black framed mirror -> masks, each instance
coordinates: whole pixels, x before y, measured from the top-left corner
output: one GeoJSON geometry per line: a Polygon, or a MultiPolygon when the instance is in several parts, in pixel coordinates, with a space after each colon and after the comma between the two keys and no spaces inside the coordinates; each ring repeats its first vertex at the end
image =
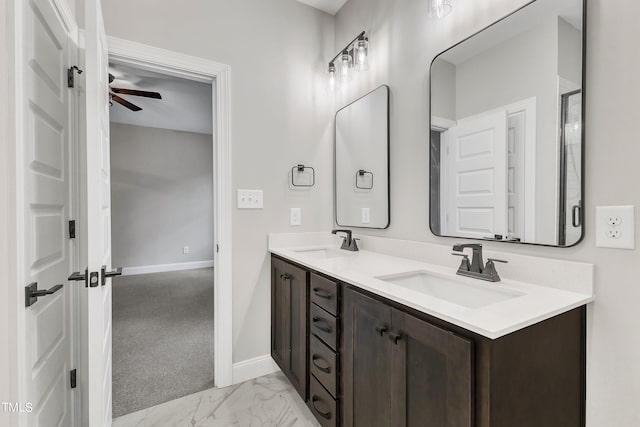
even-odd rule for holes
{"type": "Polygon", "coordinates": [[[389,86],[383,85],[341,109],[336,113],[335,122],[335,215],[337,226],[384,229],[390,225],[389,170],[389,86]]]}
{"type": "Polygon", "coordinates": [[[576,245],[584,236],[584,111],[586,0],[535,0],[435,57],[430,69],[430,227],[433,234],[440,236],[564,247],[576,245]]]}

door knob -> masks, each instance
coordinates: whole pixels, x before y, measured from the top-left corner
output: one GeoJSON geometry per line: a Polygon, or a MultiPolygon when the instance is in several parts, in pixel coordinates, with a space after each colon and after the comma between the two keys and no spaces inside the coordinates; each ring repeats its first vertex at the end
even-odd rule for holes
{"type": "Polygon", "coordinates": [[[45,290],[38,290],[37,287],[38,286],[37,282],[34,282],[25,287],[25,307],[29,307],[37,302],[39,296],[40,297],[50,295],[55,293],[63,287],[63,284],[56,285],[49,289],[45,290]]]}
{"type": "Polygon", "coordinates": [[[101,286],[105,286],[106,282],[106,279],[109,278],[122,275],[122,268],[120,267],[113,271],[109,272],[106,271],[106,267],[104,264],[101,268],[101,286]]]}

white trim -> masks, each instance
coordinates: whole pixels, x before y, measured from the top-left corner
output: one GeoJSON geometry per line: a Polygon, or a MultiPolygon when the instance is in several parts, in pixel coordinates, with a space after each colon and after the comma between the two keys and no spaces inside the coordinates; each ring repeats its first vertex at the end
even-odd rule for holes
{"type": "Polygon", "coordinates": [[[233,364],[233,384],[237,384],[248,380],[280,371],[280,369],[269,354],[257,357],[233,364]]]}
{"type": "Polygon", "coordinates": [[[232,303],[232,209],[233,205],[232,196],[230,94],[230,66],[212,61],[113,37],[108,37],[109,54],[111,62],[133,65],[137,67],[209,83],[213,85],[214,139],[214,225],[213,233],[215,243],[221,250],[214,254],[215,268],[214,303],[214,334],[215,350],[214,357],[215,385],[220,388],[233,384],[232,347],[232,303]]]}
{"type": "Polygon", "coordinates": [[[434,130],[442,132],[446,131],[451,128],[457,125],[457,121],[435,116],[431,116],[431,130],[434,130]]]}
{"type": "Polygon", "coordinates": [[[126,276],[155,273],[178,271],[182,271],[205,268],[210,268],[214,266],[214,260],[208,260],[206,261],[200,261],[179,263],[165,264],[142,266],[126,267],[122,269],[122,275],[126,276]]]}

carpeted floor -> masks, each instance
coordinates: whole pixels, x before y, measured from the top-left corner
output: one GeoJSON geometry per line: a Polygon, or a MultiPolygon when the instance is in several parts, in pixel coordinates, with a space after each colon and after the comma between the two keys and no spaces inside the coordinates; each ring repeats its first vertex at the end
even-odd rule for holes
{"type": "Polygon", "coordinates": [[[213,268],[194,270],[119,277],[113,281],[113,416],[117,417],[213,387],[214,347],[213,311],[214,307],[213,268]]]}

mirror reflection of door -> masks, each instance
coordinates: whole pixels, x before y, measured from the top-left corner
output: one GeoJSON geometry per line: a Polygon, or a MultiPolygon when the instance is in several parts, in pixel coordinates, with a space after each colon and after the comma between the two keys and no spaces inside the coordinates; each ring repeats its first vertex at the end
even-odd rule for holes
{"type": "Polygon", "coordinates": [[[571,246],[580,241],[583,233],[582,186],[583,178],[582,164],[583,134],[581,121],[584,102],[582,95],[584,60],[584,6],[581,0],[537,0],[440,54],[434,59],[430,71],[431,156],[430,163],[430,227],[436,235],[560,246],[571,246]]]}
{"type": "Polygon", "coordinates": [[[517,241],[533,241],[535,237],[535,210],[531,208],[535,201],[535,119],[536,99],[532,98],[489,112],[457,121],[455,125],[443,132],[431,131],[437,135],[432,141],[432,150],[437,150],[440,161],[432,161],[432,167],[438,167],[439,196],[437,218],[439,230],[442,234],[481,239],[486,238],[517,241]]]}

